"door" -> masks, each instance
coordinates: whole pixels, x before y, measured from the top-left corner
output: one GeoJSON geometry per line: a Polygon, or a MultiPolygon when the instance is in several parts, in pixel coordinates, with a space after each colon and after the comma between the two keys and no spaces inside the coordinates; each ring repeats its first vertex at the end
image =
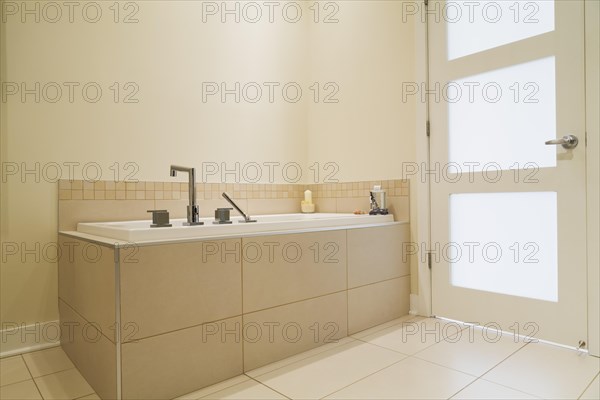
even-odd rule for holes
{"type": "Polygon", "coordinates": [[[477,324],[576,347],[580,340],[586,341],[585,156],[584,19],[583,2],[579,0],[501,1],[430,1],[428,7],[429,73],[428,100],[431,126],[430,149],[431,214],[432,308],[434,315],[477,324]]]}

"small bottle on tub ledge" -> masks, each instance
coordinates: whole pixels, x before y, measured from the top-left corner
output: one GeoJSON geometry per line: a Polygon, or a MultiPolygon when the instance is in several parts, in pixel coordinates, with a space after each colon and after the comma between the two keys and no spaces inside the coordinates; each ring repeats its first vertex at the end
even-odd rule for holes
{"type": "Polygon", "coordinates": [[[388,210],[386,206],[386,191],[382,190],[380,185],[375,185],[373,189],[370,192],[370,208],[369,215],[388,215],[388,210]]]}
{"type": "Polygon", "coordinates": [[[314,213],[315,211],[315,205],[312,201],[312,193],[309,189],[304,192],[304,199],[301,203],[301,209],[302,213],[314,213]]]}

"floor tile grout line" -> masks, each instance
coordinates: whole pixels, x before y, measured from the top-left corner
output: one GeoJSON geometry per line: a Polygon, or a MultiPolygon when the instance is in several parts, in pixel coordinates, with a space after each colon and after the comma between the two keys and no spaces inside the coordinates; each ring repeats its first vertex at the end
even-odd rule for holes
{"type": "Polygon", "coordinates": [[[292,398],[282,393],[275,389],[264,383],[259,381],[256,379],[252,377],[248,377],[252,380],[268,388],[281,395],[287,399],[292,399],[292,398]]]}
{"type": "MultiPolygon", "coordinates": [[[[526,347],[526,346],[530,343],[526,342],[525,343],[507,356],[492,367],[485,371],[481,376],[482,377],[487,374],[491,371],[510,358],[522,349],[526,347]]],[[[489,381],[492,382],[494,381],[489,381]]]]}
{"type": "Polygon", "coordinates": [[[428,360],[423,359],[413,354],[414,355],[409,355],[408,357],[437,366],[455,372],[473,377],[478,379],[480,376],[475,374],[462,371],[440,364],[439,363],[428,360]]]}
{"type": "MultiPolygon", "coordinates": [[[[212,391],[203,395],[200,397],[195,397],[192,399],[188,399],[191,400],[199,400],[218,392],[223,390],[228,389],[239,384],[246,382],[248,380],[244,380],[244,381],[236,383],[233,383],[217,390],[212,391]]],[[[249,378],[245,373],[243,373],[239,375],[225,380],[205,387],[197,390],[198,391],[200,391],[214,386],[215,385],[221,384],[226,381],[236,378],[243,375],[249,378]]],[[[183,397],[195,392],[192,392],[185,394],[182,396],[178,396],[177,398],[183,397]]]]}
{"type": "Polygon", "coordinates": [[[591,386],[595,379],[599,377],[600,376],[600,372],[598,372],[591,380],[588,384],[580,394],[577,398],[578,399],[580,399],[591,386]]]}
{"type": "MultiPolygon", "coordinates": [[[[370,336],[382,331],[393,327],[402,324],[406,322],[410,322],[415,320],[420,321],[420,320],[428,318],[428,317],[415,316],[411,316],[411,318],[406,319],[399,321],[396,323],[386,326],[380,329],[375,330],[371,332],[367,335],[362,335],[363,338],[366,337],[370,336]]],[[[388,321],[386,322],[381,324],[374,327],[368,328],[348,336],[354,338],[358,340],[358,339],[362,339],[356,336],[356,335],[368,330],[377,328],[378,326],[383,325],[392,321],[388,321]]],[[[406,315],[410,316],[410,314],[406,315]]],[[[398,318],[402,318],[404,317],[400,317],[398,318]]]]}
{"type": "Polygon", "coordinates": [[[36,381],[31,372],[23,356],[21,354],[20,357],[21,357],[23,362],[25,365],[28,372],[32,378],[31,378],[41,399],[44,399],[44,397],[41,392],[36,381]]]}
{"type": "Polygon", "coordinates": [[[486,375],[501,364],[506,361],[517,353],[523,349],[532,342],[525,342],[523,346],[521,346],[491,368],[489,369],[480,376],[480,379],[489,382],[520,392],[537,398],[542,398],[536,394],[531,393],[523,391],[523,390],[512,387],[499,382],[493,381],[489,379],[484,378],[485,374],[486,375]]]}
{"type": "Polygon", "coordinates": [[[34,377],[33,379],[41,378],[46,377],[53,374],[65,372],[70,370],[75,369],[79,372],[78,368],[74,366],[72,367],[55,371],[51,373],[49,373],[34,377]]]}
{"type": "MultiPolygon", "coordinates": [[[[374,343],[368,341],[363,339],[376,333],[382,331],[378,331],[361,338],[355,338],[355,339],[371,345],[372,345],[388,350],[410,357],[415,356],[421,352],[422,352],[441,342],[435,342],[416,352],[411,354],[404,353],[400,351],[387,347],[374,343]]],[[[399,324],[396,324],[389,327],[384,328],[384,330],[392,327],[399,324]]],[[[409,322],[412,320],[407,320],[399,323],[400,324],[405,322],[409,322]]],[[[414,357],[421,360],[426,361],[418,357],[414,357]]],[[[462,332],[466,327],[460,330],[462,332]]],[[[446,342],[446,339],[442,340],[446,342]]],[[[455,370],[458,372],[463,372],[459,371],[455,370]]]]}
{"type": "Polygon", "coordinates": [[[4,384],[0,385],[1,388],[19,383],[25,382],[29,380],[33,380],[33,378],[31,377],[29,378],[20,380],[6,384],[4,384]]]}
{"type": "Polygon", "coordinates": [[[29,378],[17,381],[7,384],[1,385],[0,383],[0,387],[3,387],[18,383],[24,382],[29,380],[33,380],[33,377],[27,366],[27,365],[21,353],[20,355],[12,356],[7,358],[17,357],[21,358],[21,360],[25,366],[28,374],[29,374],[29,378]]]}
{"type": "Polygon", "coordinates": [[[72,400],[79,400],[85,397],[95,394],[97,395],[97,394],[94,390],[93,392],[83,395],[79,397],[77,397],[74,399],[72,400]]]}
{"type": "MultiPolygon", "coordinates": [[[[253,377],[246,373],[251,371],[244,372],[244,374],[253,379],[257,378],[275,371],[289,366],[305,360],[309,358],[314,357],[323,353],[334,349],[343,346],[350,344],[358,340],[349,336],[347,336],[339,340],[349,338],[353,340],[347,343],[333,346],[329,349],[323,349],[323,351],[318,352],[312,355],[307,356],[294,361],[263,373],[261,373],[253,377]]],[[[262,366],[257,368],[263,368],[275,363],[285,361],[287,358],[262,366]]],[[[320,346],[306,351],[307,352],[324,347],[320,346]]],[[[296,357],[304,353],[298,353],[298,354],[288,357],[289,358],[296,357]]]]}
{"type": "Polygon", "coordinates": [[[490,383],[498,385],[503,387],[509,389],[531,396],[537,399],[544,399],[538,395],[527,392],[524,391],[510,386],[505,385],[505,384],[493,381],[486,379],[483,376],[478,379],[489,383],[490,383]]]}
{"type": "Polygon", "coordinates": [[[469,383],[465,386],[460,389],[449,397],[448,396],[448,400],[452,399],[455,396],[478,381],[481,380],[480,376],[469,383]]]}
{"type": "MultiPolygon", "coordinates": [[[[327,351],[332,350],[340,346],[344,346],[351,343],[356,341],[361,342],[375,346],[383,349],[392,351],[401,355],[409,357],[411,355],[407,354],[372,343],[366,341],[356,337],[352,335],[347,335],[339,340],[348,339],[352,340],[347,343],[342,344],[338,346],[333,346],[329,349],[323,349],[323,351],[318,352],[315,354],[304,357],[290,363],[266,372],[259,374],[255,376],[257,378],[264,375],[269,374],[277,370],[307,359],[308,358],[314,357],[327,351]]],[[[400,321],[396,324],[391,325],[384,328],[382,330],[390,328],[394,326],[420,318],[420,316],[414,316],[408,319],[400,321]]],[[[250,378],[255,379],[247,374],[247,371],[243,373],[250,378]]],[[[320,347],[316,347],[306,352],[317,349],[320,347]]],[[[285,360],[285,358],[282,360],[276,361],[270,364],[285,360]]],[[[294,356],[290,356],[291,358],[303,353],[299,353],[294,356]]],[[[377,331],[372,333],[373,334],[381,331],[377,331]]],[[[260,368],[268,366],[268,364],[260,368]]],[[[371,334],[367,335],[370,336],[371,334]]]]}
{"type": "Polygon", "coordinates": [[[359,338],[358,338],[356,340],[365,343],[363,344],[367,344],[386,350],[391,351],[395,353],[408,357],[412,356],[409,354],[403,353],[397,350],[382,346],[382,345],[377,344],[369,342],[359,338]]]}
{"type": "Polygon", "coordinates": [[[369,377],[395,365],[406,360],[407,359],[411,357],[407,356],[386,366],[364,376],[357,380],[334,391],[329,393],[324,396],[320,397],[320,399],[324,399],[329,396],[340,391],[369,377]]]}

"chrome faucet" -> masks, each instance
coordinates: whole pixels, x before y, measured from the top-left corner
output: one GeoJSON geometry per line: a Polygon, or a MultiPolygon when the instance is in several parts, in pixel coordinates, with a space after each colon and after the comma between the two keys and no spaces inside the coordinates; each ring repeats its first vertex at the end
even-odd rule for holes
{"type": "Polygon", "coordinates": [[[188,172],[189,182],[188,190],[189,192],[189,204],[187,207],[187,223],[183,224],[187,226],[200,225],[204,223],[199,221],[199,207],[197,204],[196,196],[195,175],[195,168],[181,167],[182,166],[170,165],[170,176],[173,177],[177,176],[177,172],[188,172]]]}

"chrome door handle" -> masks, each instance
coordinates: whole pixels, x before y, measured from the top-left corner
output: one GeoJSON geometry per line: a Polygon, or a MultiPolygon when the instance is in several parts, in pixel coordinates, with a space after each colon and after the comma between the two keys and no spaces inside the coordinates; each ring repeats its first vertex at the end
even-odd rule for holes
{"type": "Polygon", "coordinates": [[[566,149],[574,149],[578,144],[578,138],[574,135],[566,135],[559,139],[550,140],[545,142],[546,145],[561,145],[566,149]]]}

